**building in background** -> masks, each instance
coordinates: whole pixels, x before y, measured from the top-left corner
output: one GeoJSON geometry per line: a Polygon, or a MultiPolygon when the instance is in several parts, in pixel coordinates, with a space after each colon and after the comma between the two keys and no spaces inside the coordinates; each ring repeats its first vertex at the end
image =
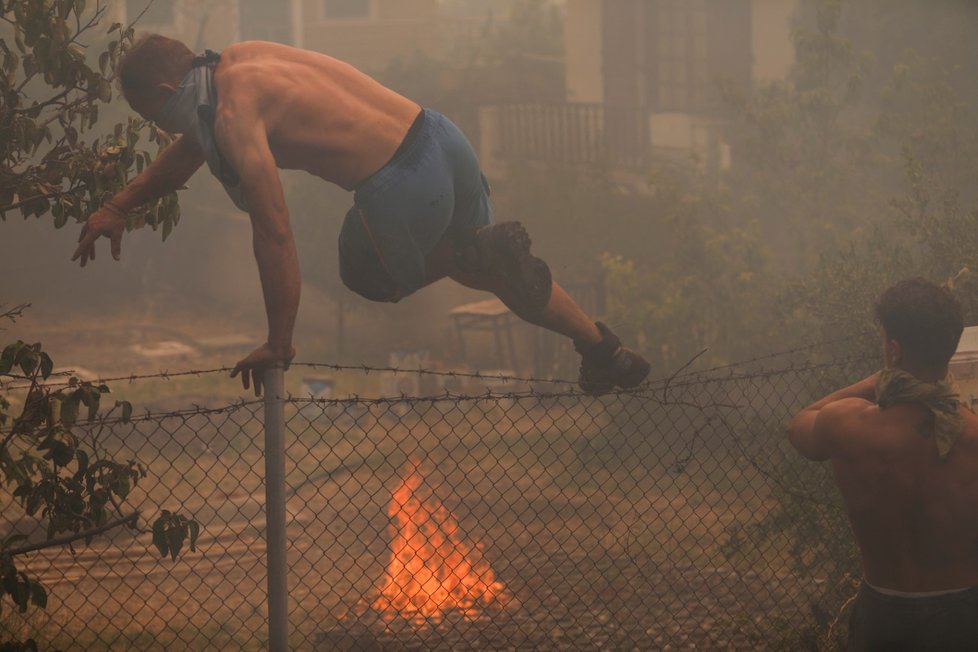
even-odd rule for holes
{"type": "MultiPolygon", "coordinates": [[[[507,160],[533,160],[608,164],[614,169],[641,176],[654,158],[695,158],[710,169],[728,165],[730,153],[720,137],[721,81],[738,88],[783,77],[793,60],[789,23],[796,0],[566,0],[557,3],[565,17],[565,101],[496,99],[494,106],[456,111],[469,128],[485,165],[492,175],[504,174],[507,160]]],[[[147,0],[116,0],[118,19],[124,23],[143,12],[139,31],[155,31],[183,39],[193,50],[220,49],[238,40],[272,40],[330,54],[372,74],[418,55],[449,61],[459,39],[482,30],[487,21],[508,21],[512,0],[155,0],[147,7],[147,0]]]]}
{"type": "Polygon", "coordinates": [[[459,38],[476,33],[489,18],[495,21],[506,21],[512,0],[484,0],[481,4],[440,0],[152,0],[116,0],[116,20],[126,23],[142,13],[137,32],[156,32],[183,40],[196,52],[205,48],[220,49],[240,40],[268,40],[327,53],[368,72],[381,70],[398,61],[421,55],[444,57],[459,38]]]}
{"type": "Polygon", "coordinates": [[[728,164],[729,152],[720,138],[721,84],[726,83],[737,89],[783,77],[793,61],[790,22],[795,0],[567,0],[565,31],[566,102],[556,105],[512,105],[486,108],[482,110],[481,147],[484,162],[497,173],[504,170],[507,159],[594,163],[602,160],[614,169],[641,175],[655,157],[694,158],[713,168],[728,164]]]}
{"type": "Polygon", "coordinates": [[[137,36],[141,33],[159,33],[182,41],[196,53],[206,48],[220,50],[236,40],[236,26],[238,19],[238,0],[152,0],[115,0],[113,8],[116,21],[127,24],[137,19],[136,28],[137,36]]]}

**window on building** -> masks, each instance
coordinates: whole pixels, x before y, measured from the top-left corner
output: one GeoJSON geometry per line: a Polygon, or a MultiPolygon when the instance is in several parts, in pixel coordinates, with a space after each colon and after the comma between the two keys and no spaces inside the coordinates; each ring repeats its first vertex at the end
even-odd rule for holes
{"type": "Polygon", "coordinates": [[[650,79],[647,85],[648,103],[661,111],[696,111],[706,107],[710,93],[710,85],[707,9],[705,0],[657,0],[646,14],[648,39],[646,48],[647,66],[650,79]]]}
{"type": "Polygon", "coordinates": [[[129,23],[142,14],[138,24],[156,26],[174,24],[176,16],[175,5],[176,0],[133,0],[126,0],[126,19],[129,23]]]}
{"type": "Polygon", "coordinates": [[[368,18],[371,14],[371,0],[323,0],[323,15],[327,19],[368,18]]]}

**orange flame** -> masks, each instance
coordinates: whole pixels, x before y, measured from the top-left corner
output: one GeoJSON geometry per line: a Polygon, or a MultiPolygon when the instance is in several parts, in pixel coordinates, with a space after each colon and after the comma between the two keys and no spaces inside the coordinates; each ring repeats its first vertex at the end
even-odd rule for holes
{"type": "Polygon", "coordinates": [[[477,619],[486,607],[503,605],[510,600],[503,584],[497,581],[479,546],[468,546],[461,539],[456,518],[437,499],[424,497],[417,491],[424,481],[417,461],[412,460],[405,477],[392,495],[389,513],[393,521],[392,555],[379,596],[371,604],[386,620],[401,618],[420,623],[438,622],[448,612],[460,613],[468,619],[477,619]]]}

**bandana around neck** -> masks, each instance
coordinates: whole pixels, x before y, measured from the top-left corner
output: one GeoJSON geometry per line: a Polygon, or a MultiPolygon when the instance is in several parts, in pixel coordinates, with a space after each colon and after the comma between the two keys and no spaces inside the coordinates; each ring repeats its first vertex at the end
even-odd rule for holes
{"type": "Polygon", "coordinates": [[[161,109],[154,120],[158,127],[170,133],[180,133],[195,140],[202,148],[210,171],[221,182],[229,196],[238,208],[249,211],[240,183],[240,179],[219,150],[214,134],[214,126],[218,96],[214,84],[214,66],[220,59],[220,53],[208,50],[204,54],[194,58],[193,66],[161,109]]]}
{"type": "Polygon", "coordinates": [[[160,110],[154,121],[161,129],[170,133],[191,134],[195,131],[199,118],[197,110],[200,103],[209,104],[212,69],[208,66],[195,66],[187,74],[160,110]]]}
{"type": "Polygon", "coordinates": [[[960,391],[951,373],[942,380],[936,383],[923,382],[904,370],[886,368],[881,371],[876,384],[877,403],[882,411],[897,403],[912,403],[922,405],[930,412],[930,426],[933,430],[939,459],[944,462],[963,430],[964,420],[957,410],[960,399],[960,391]]]}

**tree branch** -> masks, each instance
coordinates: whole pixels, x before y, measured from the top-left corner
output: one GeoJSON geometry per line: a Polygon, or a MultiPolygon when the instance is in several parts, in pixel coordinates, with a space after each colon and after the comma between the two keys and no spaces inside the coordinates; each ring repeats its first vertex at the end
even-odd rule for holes
{"type": "Polygon", "coordinates": [[[68,86],[61,92],[44,101],[28,107],[11,109],[13,114],[26,114],[36,110],[39,116],[41,111],[45,108],[62,100],[72,92],[78,89],[78,84],[73,84],[68,86]]]}
{"type": "Polygon", "coordinates": [[[23,315],[21,314],[32,304],[26,303],[22,303],[14,306],[10,308],[6,308],[6,304],[0,304],[0,319],[8,319],[13,322],[19,317],[23,315]]]}
{"type": "Polygon", "coordinates": [[[97,535],[130,522],[134,525],[140,515],[138,511],[126,517],[111,521],[101,526],[70,535],[63,536],[40,543],[27,545],[7,550],[5,553],[11,556],[16,556],[48,548],[70,544],[75,541],[97,535]]]}
{"type": "Polygon", "coordinates": [[[61,192],[54,193],[33,196],[6,206],[1,209],[5,212],[15,210],[23,206],[40,199],[51,199],[64,193],[61,192]]]}
{"type": "Polygon", "coordinates": [[[64,196],[72,195],[83,186],[77,186],[72,188],[51,193],[33,196],[3,207],[2,210],[3,212],[15,210],[23,206],[40,199],[51,199],[64,196]]]}

